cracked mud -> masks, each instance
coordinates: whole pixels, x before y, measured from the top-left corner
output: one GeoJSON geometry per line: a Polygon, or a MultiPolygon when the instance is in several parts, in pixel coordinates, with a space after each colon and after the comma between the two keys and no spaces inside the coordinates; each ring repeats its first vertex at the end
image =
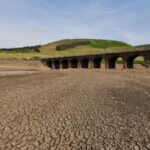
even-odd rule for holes
{"type": "Polygon", "coordinates": [[[130,71],[126,72],[112,71],[105,72],[97,70],[68,70],[60,71],[53,71],[27,75],[19,75],[4,77],[0,77],[0,150],[86,150],[126,150],[130,149],[137,150],[145,150],[150,149],[150,71],[130,71]]]}

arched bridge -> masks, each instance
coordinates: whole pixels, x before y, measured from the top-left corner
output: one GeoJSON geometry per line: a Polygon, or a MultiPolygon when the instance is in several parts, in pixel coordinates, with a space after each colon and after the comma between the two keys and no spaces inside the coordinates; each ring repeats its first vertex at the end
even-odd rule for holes
{"type": "Polygon", "coordinates": [[[120,52],[110,53],[91,55],[79,56],[67,57],[49,58],[42,59],[42,63],[43,62],[48,66],[53,69],[59,69],[76,68],[101,68],[102,59],[103,60],[105,60],[105,68],[114,69],[116,65],[116,60],[121,57],[123,60],[123,68],[133,68],[134,60],[135,58],[139,56],[143,56],[145,61],[144,65],[146,66],[144,67],[150,68],[150,50],[140,50],[142,51],[138,51],[120,52]]]}

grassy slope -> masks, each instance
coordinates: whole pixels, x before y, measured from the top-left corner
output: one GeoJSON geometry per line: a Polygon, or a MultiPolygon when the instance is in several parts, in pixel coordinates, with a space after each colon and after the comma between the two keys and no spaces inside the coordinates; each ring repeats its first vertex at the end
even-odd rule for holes
{"type": "MultiPolygon", "coordinates": [[[[106,53],[122,51],[133,51],[139,49],[139,47],[132,47],[132,46],[122,42],[105,40],[99,40],[87,39],[93,42],[92,43],[88,45],[76,46],[78,47],[68,49],[66,50],[58,51],[56,50],[56,46],[63,44],[69,44],[73,42],[80,41],[80,39],[74,39],[72,40],[63,40],[43,45],[39,48],[40,52],[28,51],[22,50],[24,51],[19,50],[15,51],[0,51],[0,59],[37,59],[49,57],[58,57],[69,56],[82,55],[95,54],[106,53]]],[[[86,39],[81,39],[84,40],[88,40],[86,39]]]]}
{"type": "MultiPolygon", "coordinates": [[[[127,44],[122,42],[118,42],[114,41],[114,43],[111,41],[101,40],[97,40],[90,45],[86,45],[78,46],[74,48],[70,48],[65,50],[59,51],[56,50],[56,46],[59,45],[66,43],[71,43],[78,40],[62,40],[57,42],[48,44],[47,45],[43,45],[40,49],[41,49],[41,53],[50,57],[71,56],[84,55],[93,54],[97,54],[111,52],[126,50],[127,49],[131,48],[133,47],[127,44]],[[124,50],[123,49],[122,48],[124,48],[124,50]],[[125,48],[126,46],[126,49],[125,48]]],[[[94,41],[96,40],[91,40],[94,41]]]]}

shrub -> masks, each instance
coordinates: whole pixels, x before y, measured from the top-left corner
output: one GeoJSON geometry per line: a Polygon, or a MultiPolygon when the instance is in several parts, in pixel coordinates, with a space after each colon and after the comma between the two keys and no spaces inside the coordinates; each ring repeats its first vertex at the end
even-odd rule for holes
{"type": "Polygon", "coordinates": [[[65,44],[63,44],[56,46],[56,50],[59,51],[68,49],[78,47],[76,46],[87,45],[91,44],[91,41],[85,40],[83,41],[76,41],[71,43],[65,44]]]}
{"type": "Polygon", "coordinates": [[[105,49],[111,47],[119,47],[130,46],[127,44],[122,42],[116,41],[100,40],[102,41],[96,41],[91,44],[91,47],[96,48],[101,48],[105,49]]]}
{"type": "Polygon", "coordinates": [[[16,48],[6,48],[0,49],[0,51],[5,52],[40,52],[39,48],[42,46],[38,45],[36,46],[31,46],[16,48]]]}

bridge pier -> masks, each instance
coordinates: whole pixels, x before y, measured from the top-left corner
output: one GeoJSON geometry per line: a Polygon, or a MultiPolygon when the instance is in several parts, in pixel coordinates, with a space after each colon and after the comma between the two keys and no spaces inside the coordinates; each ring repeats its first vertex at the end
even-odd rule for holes
{"type": "Polygon", "coordinates": [[[88,68],[94,68],[94,64],[93,59],[90,59],[89,61],[88,68]]]}
{"type": "Polygon", "coordinates": [[[129,68],[127,66],[127,61],[124,57],[123,60],[123,68],[125,69],[129,68]]]}
{"type": "Polygon", "coordinates": [[[78,65],[77,63],[78,67],[76,68],[82,68],[81,63],[81,59],[78,59],[78,65]]]}
{"type": "Polygon", "coordinates": [[[68,63],[68,68],[71,68],[71,60],[69,58],[68,63]]]}
{"type": "Polygon", "coordinates": [[[81,59],[81,68],[89,68],[89,59],[88,58],[85,58],[81,59]]]}
{"type": "Polygon", "coordinates": [[[108,66],[108,58],[104,58],[105,62],[105,69],[106,69],[110,68],[108,66]]]}
{"type": "Polygon", "coordinates": [[[51,69],[55,69],[54,65],[54,61],[52,59],[52,65],[51,69]]]}
{"type": "Polygon", "coordinates": [[[69,67],[72,68],[78,68],[78,59],[71,59],[69,62],[69,67]]]}
{"type": "Polygon", "coordinates": [[[59,60],[55,60],[53,61],[54,67],[54,69],[60,69],[61,68],[61,64],[59,60]]]}
{"type": "Polygon", "coordinates": [[[111,58],[106,58],[105,61],[105,67],[108,69],[115,69],[116,59],[119,57],[109,57],[111,58]]]}
{"type": "Polygon", "coordinates": [[[150,54],[145,54],[144,56],[145,62],[145,66],[148,68],[150,68],[150,54]]]}
{"type": "Polygon", "coordinates": [[[115,69],[115,60],[111,59],[109,59],[108,62],[108,68],[111,69],[115,69]]]}
{"type": "Polygon", "coordinates": [[[127,59],[123,59],[123,67],[124,69],[128,69],[133,68],[133,64],[134,58],[125,58],[127,59]]]}
{"type": "Polygon", "coordinates": [[[66,69],[69,68],[69,61],[65,59],[63,60],[61,60],[60,65],[61,70],[62,69],[66,69]]]}
{"type": "Polygon", "coordinates": [[[49,60],[45,62],[44,61],[44,65],[46,65],[50,68],[52,68],[52,62],[53,61],[49,60]]]}
{"type": "Polygon", "coordinates": [[[101,68],[101,64],[102,58],[97,58],[93,59],[93,68],[101,68]]]}

